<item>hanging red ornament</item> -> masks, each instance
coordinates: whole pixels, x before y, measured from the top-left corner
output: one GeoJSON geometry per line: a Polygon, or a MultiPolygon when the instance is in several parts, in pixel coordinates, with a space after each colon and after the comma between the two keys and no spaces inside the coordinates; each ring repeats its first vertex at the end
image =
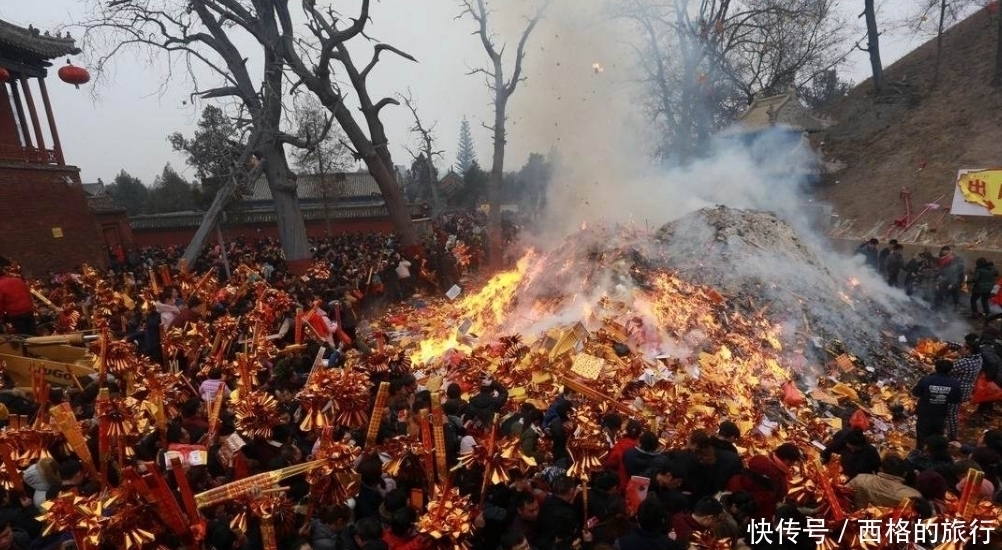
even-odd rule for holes
{"type": "Polygon", "coordinates": [[[65,82],[74,85],[78,90],[80,85],[89,82],[90,76],[86,69],[72,65],[68,59],[67,61],[67,65],[59,69],[58,74],[59,78],[65,82]]]}
{"type": "Polygon", "coordinates": [[[9,81],[10,81],[11,76],[9,70],[3,67],[0,67],[0,83],[5,83],[9,81]]]}

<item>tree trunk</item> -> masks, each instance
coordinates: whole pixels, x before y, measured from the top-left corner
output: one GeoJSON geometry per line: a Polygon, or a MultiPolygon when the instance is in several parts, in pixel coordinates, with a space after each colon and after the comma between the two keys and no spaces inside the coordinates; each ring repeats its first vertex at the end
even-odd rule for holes
{"type": "Polygon", "coordinates": [[[1002,85],[1002,9],[1000,9],[996,15],[997,21],[997,49],[996,54],[995,73],[992,83],[995,87],[1002,85]]]}
{"type": "Polygon", "coordinates": [[[280,242],[291,271],[297,274],[305,272],[311,256],[304,220],[298,198],[296,181],[288,166],[284,148],[281,143],[274,142],[261,150],[266,162],[264,170],[273,199],[280,242]]]}
{"type": "MultiPolygon", "coordinates": [[[[388,150],[381,154],[361,129],[349,110],[340,99],[317,94],[321,101],[333,114],[353,145],[355,145],[369,172],[376,181],[398,238],[404,252],[411,256],[421,251],[421,244],[411,217],[406,199],[397,181],[395,171],[388,150]]],[[[385,140],[380,147],[386,149],[385,140]]]]}
{"type": "Polygon", "coordinates": [[[940,8],[936,48],[936,54],[934,66],[934,71],[931,88],[936,88],[938,81],[939,71],[941,63],[942,46],[947,2],[946,0],[940,0],[940,8]]]}
{"type": "Polygon", "coordinates": [[[441,206],[439,193],[437,173],[431,160],[432,151],[430,145],[426,149],[427,160],[428,159],[426,167],[428,174],[428,180],[431,187],[430,191],[432,200],[432,211],[433,217],[437,216],[441,211],[441,206]]]}
{"type": "Polygon", "coordinates": [[[880,95],[884,93],[884,81],[882,65],[880,58],[879,47],[879,34],[876,20],[875,5],[875,0],[864,0],[865,8],[864,12],[865,16],[867,31],[867,45],[873,77],[873,87],[875,95],[880,95]]]}
{"type": "MultiPolygon", "coordinates": [[[[217,192],[211,205],[204,215],[201,223],[192,240],[188,245],[181,261],[185,262],[189,266],[193,266],[213,230],[217,228],[220,217],[232,198],[240,183],[235,175],[231,174],[228,180],[217,192]]],[[[244,167],[252,156],[253,148],[259,134],[255,132],[244,149],[240,157],[235,163],[236,167],[244,167]]],[[[260,176],[260,166],[250,171],[249,178],[251,182],[260,176]]]]}
{"type": "Polygon", "coordinates": [[[492,168],[488,185],[488,194],[489,210],[487,227],[488,247],[488,260],[490,268],[503,268],[503,240],[501,206],[501,190],[503,179],[503,172],[505,149],[505,126],[507,97],[499,87],[495,101],[494,147],[492,168]]]}

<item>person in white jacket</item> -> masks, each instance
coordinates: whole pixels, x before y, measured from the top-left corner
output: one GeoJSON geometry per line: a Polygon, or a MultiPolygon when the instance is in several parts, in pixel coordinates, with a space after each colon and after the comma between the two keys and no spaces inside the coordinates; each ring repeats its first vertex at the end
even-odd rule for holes
{"type": "Polygon", "coordinates": [[[180,313],[180,309],[177,305],[176,289],[171,287],[164,290],[161,294],[160,301],[155,303],[155,307],[161,318],[161,325],[165,330],[170,328],[176,316],[180,313]]]}
{"type": "Polygon", "coordinates": [[[49,456],[41,459],[36,463],[28,467],[23,474],[23,478],[24,484],[30,487],[34,490],[33,501],[34,505],[40,509],[42,504],[47,500],[47,492],[53,488],[60,488],[62,484],[57,462],[49,456]]]}
{"type": "Polygon", "coordinates": [[[405,258],[398,255],[399,259],[396,269],[397,277],[404,297],[410,297],[413,293],[413,283],[411,278],[410,267],[413,265],[405,258]]]}

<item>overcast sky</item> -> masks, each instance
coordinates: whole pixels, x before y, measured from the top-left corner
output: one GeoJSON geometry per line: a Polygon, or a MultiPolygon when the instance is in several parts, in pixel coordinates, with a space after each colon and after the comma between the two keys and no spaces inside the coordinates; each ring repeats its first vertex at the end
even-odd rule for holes
{"type": "MultiPolygon", "coordinates": [[[[133,54],[118,58],[113,71],[95,90],[91,83],[78,89],[59,81],[52,70],[48,85],[67,163],[80,166],[84,182],[102,179],[109,183],[122,168],[150,185],[167,161],[186,176],[193,175],[180,156],[172,152],[165,136],[174,131],[190,134],[204,103],[193,105],[187,101],[192,90],[190,83],[181,78],[162,89],[164,66],[133,54]]],[[[411,89],[425,122],[435,122],[440,149],[446,150],[446,164],[452,164],[460,122],[464,115],[470,118],[480,164],[490,165],[490,133],[480,125],[493,115],[482,79],[466,75],[470,67],[482,65],[485,56],[468,20],[455,21],[460,11],[455,0],[385,0],[375,3],[370,33],[413,54],[420,62],[416,64],[388,57],[370,80],[374,95],[391,95],[411,89]]],[[[86,0],[6,0],[0,8],[0,18],[25,26],[29,24],[44,30],[81,21],[89,14],[86,0]]],[[[533,125],[547,112],[516,102],[512,106],[507,169],[518,169],[532,149],[548,151],[533,125]],[[519,107],[533,120],[519,126],[519,107]]],[[[385,124],[396,164],[410,164],[410,157],[403,147],[411,142],[409,113],[403,108],[386,108],[385,124]]],[[[924,41],[927,37],[886,29],[880,45],[885,67],[924,41]]],[[[559,84],[548,83],[532,92],[533,78],[547,67],[532,65],[542,57],[530,47],[526,64],[529,78],[516,93],[528,99],[539,93],[560,94],[559,84]]],[[[864,53],[857,51],[850,56],[844,70],[856,83],[866,78],[869,67],[864,53]]],[[[861,37],[865,31],[863,20],[855,17],[861,9],[862,0],[843,0],[842,8],[861,37]]],[[[903,16],[914,3],[907,0],[887,0],[881,9],[885,19],[903,16]]],[[[543,21],[539,27],[540,43],[562,39],[543,21]]],[[[570,70],[591,76],[592,67],[578,58],[570,70]]],[[[595,59],[605,65],[616,64],[617,60],[595,59]]],[[[86,54],[72,61],[86,64],[86,54]]],[[[338,4],[343,9],[351,3],[344,0],[338,4]]],[[[59,59],[53,69],[65,61],[59,59]]]]}

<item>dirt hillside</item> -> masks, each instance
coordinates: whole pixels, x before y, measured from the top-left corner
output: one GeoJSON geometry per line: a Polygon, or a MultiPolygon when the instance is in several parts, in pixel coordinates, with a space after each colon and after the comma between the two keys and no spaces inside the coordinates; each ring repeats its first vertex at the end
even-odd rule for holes
{"type": "Polygon", "coordinates": [[[862,82],[828,115],[836,122],[821,135],[825,157],[847,163],[847,168],[828,176],[818,196],[833,205],[836,215],[833,236],[850,238],[878,237],[925,244],[950,244],[973,248],[1002,250],[1002,218],[956,217],[949,214],[958,169],[1002,166],[1002,90],[990,86],[994,68],[996,39],[994,15],[985,8],[945,32],[938,87],[931,87],[935,62],[936,40],[932,39],[884,70],[892,91],[888,97],[874,101],[870,80],[862,82]],[[938,202],[942,209],[925,213],[909,230],[891,229],[895,219],[904,217],[902,187],[910,188],[913,217],[929,203],[938,202]]]}

